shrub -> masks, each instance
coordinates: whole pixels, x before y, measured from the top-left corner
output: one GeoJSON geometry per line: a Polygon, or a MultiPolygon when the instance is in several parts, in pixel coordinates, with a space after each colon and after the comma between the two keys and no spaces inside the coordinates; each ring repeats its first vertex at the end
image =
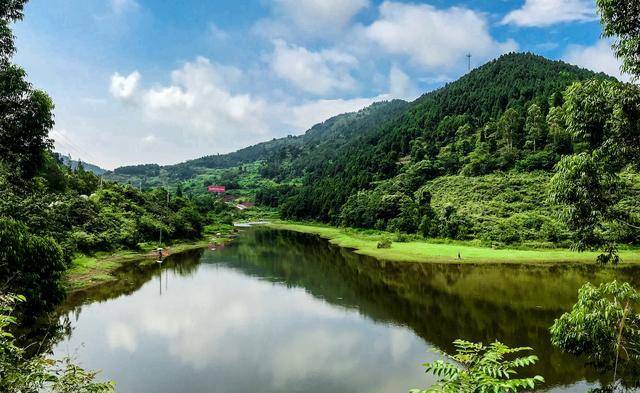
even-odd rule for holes
{"type": "MultiPolygon", "coordinates": [[[[427,372],[434,374],[439,380],[437,384],[426,390],[414,389],[409,392],[414,393],[433,393],[437,392],[450,393],[509,393],[534,389],[536,384],[543,383],[544,379],[540,376],[529,378],[511,378],[517,373],[516,369],[530,366],[536,363],[537,357],[533,355],[519,357],[518,353],[532,351],[529,347],[510,348],[499,342],[495,342],[489,345],[484,345],[480,343],[473,343],[457,339],[454,344],[457,349],[457,353],[451,357],[455,364],[440,360],[425,364],[427,372]]],[[[441,352],[443,356],[447,355],[441,352]]]]}
{"type": "Polygon", "coordinates": [[[603,369],[614,370],[618,363],[635,362],[640,361],[640,315],[637,311],[640,307],[640,294],[630,284],[613,281],[596,287],[587,282],[579,291],[578,301],[569,312],[556,319],[551,329],[551,340],[552,344],[571,354],[587,356],[590,362],[603,369]]]}
{"type": "Polygon", "coordinates": [[[380,249],[387,249],[391,248],[392,242],[392,240],[387,238],[384,238],[377,243],[377,248],[380,249]]]}
{"type": "Polygon", "coordinates": [[[31,235],[24,225],[8,219],[0,218],[0,277],[2,281],[0,287],[7,291],[23,293],[30,299],[29,305],[45,309],[49,309],[62,300],[64,293],[61,282],[66,266],[61,248],[52,239],[31,235]]]}

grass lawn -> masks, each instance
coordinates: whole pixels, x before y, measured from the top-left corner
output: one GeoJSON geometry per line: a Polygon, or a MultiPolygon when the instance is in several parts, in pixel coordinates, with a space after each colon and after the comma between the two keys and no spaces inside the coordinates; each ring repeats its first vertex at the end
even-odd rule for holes
{"type": "MultiPolygon", "coordinates": [[[[156,254],[151,252],[154,247],[146,247],[144,245],[140,251],[119,251],[111,253],[100,252],[90,256],[81,254],[77,255],[72,261],[72,267],[67,271],[66,280],[66,286],[69,291],[84,289],[117,279],[112,273],[123,265],[130,263],[137,263],[142,264],[152,262],[156,260],[156,254]]],[[[206,247],[210,241],[208,240],[201,240],[201,241],[178,243],[167,248],[171,255],[194,249],[206,247]]]]}
{"type": "MultiPolygon", "coordinates": [[[[406,262],[444,262],[467,263],[488,263],[492,262],[507,263],[554,263],[567,262],[594,263],[598,253],[594,252],[579,253],[574,251],[563,249],[496,249],[473,245],[466,242],[440,243],[416,240],[407,242],[393,242],[390,249],[377,249],[377,243],[386,235],[380,233],[370,234],[350,229],[338,228],[314,224],[302,224],[282,222],[268,224],[270,228],[287,230],[318,235],[339,246],[354,249],[355,253],[371,256],[382,260],[406,262]],[[456,259],[459,252],[461,256],[461,260],[456,259]]],[[[624,264],[640,262],[640,250],[622,250],[620,254],[624,264]]],[[[393,234],[387,234],[388,237],[393,238],[393,234]]]]}

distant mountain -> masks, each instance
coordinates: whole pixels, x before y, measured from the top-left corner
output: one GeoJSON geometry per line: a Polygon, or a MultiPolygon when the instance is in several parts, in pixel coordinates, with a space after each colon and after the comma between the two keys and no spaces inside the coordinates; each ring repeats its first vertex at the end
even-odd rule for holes
{"type": "Polygon", "coordinates": [[[162,175],[167,181],[172,182],[188,179],[208,169],[220,169],[233,167],[262,160],[273,159],[286,156],[291,153],[297,154],[308,148],[330,145],[332,147],[341,146],[356,137],[399,115],[408,107],[408,103],[401,100],[393,100],[375,103],[357,112],[342,114],[315,125],[302,135],[284,137],[261,143],[227,154],[221,154],[208,156],[173,165],[162,166],[155,164],[148,164],[120,167],[106,174],[106,178],[124,183],[129,182],[148,181],[162,175]]]}
{"type": "MultiPolygon", "coordinates": [[[[105,175],[112,180],[152,186],[176,183],[214,169],[234,167],[257,161],[263,161],[262,176],[281,182],[300,179],[303,184],[287,196],[288,201],[283,211],[289,217],[335,220],[346,200],[357,191],[371,188],[373,184],[395,177],[402,167],[401,163],[410,163],[409,157],[417,139],[424,151],[421,156],[433,164],[436,176],[457,173],[469,160],[469,151],[479,147],[477,139],[496,138],[496,130],[480,131],[494,123],[511,107],[517,112],[518,129],[516,133],[518,149],[524,149],[523,123],[527,107],[536,103],[545,117],[551,106],[562,100],[562,93],[573,82],[597,77],[610,78],[603,74],[599,74],[559,61],[554,61],[532,54],[512,53],[500,57],[472,71],[458,80],[424,95],[410,103],[399,100],[377,103],[357,112],[339,115],[314,126],[303,135],[286,137],[262,143],[227,154],[209,156],[174,165],[162,166],[152,164],[122,167],[105,175]],[[467,127],[462,136],[459,131],[462,126],[467,127]]],[[[494,141],[489,155],[497,157],[494,141]]],[[[546,165],[553,164],[554,157],[546,159],[546,165]]],[[[525,165],[530,167],[538,165],[534,162],[525,165]]],[[[498,169],[510,169],[502,164],[498,169]]]]}
{"type": "MultiPolygon", "coordinates": [[[[93,173],[99,176],[104,174],[108,172],[107,170],[100,167],[96,165],[82,161],[82,165],[85,170],[93,173]]],[[[56,154],[58,158],[65,166],[69,166],[74,170],[77,168],[79,161],[73,160],[68,156],[63,155],[57,152],[56,154]]]]}
{"type": "MultiPolygon", "coordinates": [[[[314,154],[316,158],[305,169],[304,183],[285,204],[282,211],[288,217],[335,221],[348,197],[361,190],[370,189],[375,183],[396,177],[417,143],[426,166],[432,166],[432,176],[450,173],[447,166],[458,167],[469,161],[467,149],[479,147],[488,138],[498,138],[495,123],[508,108],[516,110],[517,142],[524,142],[523,125],[527,107],[535,103],[545,115],[551,106],[562,100],[562,93],[574,82],[595,77],[610,78],[560,61],[553,61],[533,54],[511,53],[483,65],[454,82],[422,96],[408,105],[401,115],[375,127],[342,145],[328,148],[314,154]],[[454,161],[451,166],[446,160],[454,161]]],[[[494,140],[489,153],[490,158],[497,157],[494,140]]],[[[425,167],[419,170],[430,172],[425,167]]],[[[510,169],[502,165],[503,170],[510,169]]]]}

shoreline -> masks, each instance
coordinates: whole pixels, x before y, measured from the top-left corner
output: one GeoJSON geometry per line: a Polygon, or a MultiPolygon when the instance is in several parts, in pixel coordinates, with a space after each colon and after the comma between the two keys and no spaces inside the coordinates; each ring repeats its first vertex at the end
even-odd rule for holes
{"type": "MultiPolygon", "coordinates": [[[[394,234],[388,233],[367,234],[353,229],[339,228],[317,224],[311,224],[284,222],[274,222],[264,226],[273,229],[285,230],[316,235],[328,240],[332,244],[349,249],[358,254],[373,257],[380,260],[398,262],[476,264],[486,264],[497,263],[541,265],[575,263],[594,263],[599,252],[578,252],[565,249],[525,249],[503,248],[497,249],[461,243],[437,243],[426,240],[413,240],[405,242],[393,241],[390,248],[377,249],[378,241],[386,237],[393,237],[394,234]],[[456,258],[459,252],[462,259],[456,258]]],[[[620,266],[640,263],[640,250],[620,250],[621,261],[620,266]]]]}
{"type": "MultiPolygon", "coordinates": [[[[72,267],[66,272],[64,283],[66,290],[68,294],[93,288],[118,279],[112,274],[124,266],[132,264],[145,265],[151,263],[155,263],[156,257],[151,251],[147,250],[136,251],[130,250],[122,250],[110,253],[97,253],[93,255],[88,255],[82,254],[75,257],[72,261],[72,267]]],[[[171,256],[198,249],[207,248],[210,243],[227,243],[231,240],[227,233],[220,237],[216,237],[212,239],[207,237],[200,240],[180,242],[165,247],[169,252],[171,256]]]]}

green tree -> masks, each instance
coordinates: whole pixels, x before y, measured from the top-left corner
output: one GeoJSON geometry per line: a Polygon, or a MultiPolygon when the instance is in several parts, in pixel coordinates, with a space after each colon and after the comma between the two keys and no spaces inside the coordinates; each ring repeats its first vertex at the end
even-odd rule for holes
{"type": "Polygon", "coordinates": [[[619,179],[619,172],[629,166],[640,168],[640,87],[606,80],[595,79],[582,83],[576,83],[567,90],[563,107],[568,130],[575,139],[584,141],[585,151],[576,155],[564,157],[558,164],[550,185],[552,199],[563,207],[563,218],[576,234],[576,246],[578,250],[601,249],[606,252],[599,257],[600,263],[618,262],[616,247],[617,238],[621,228],[639,229],[638,218],[620,207],[618,203],[627,191],[619,179]]]}
{"type": "Polygon", "coordinates": [[[508,108],[499,119],[497,123],[498,143],[500,162],[501,169],[510,169],[516,161],[518,156],[517,143],[521,128],[521,121],[520,114],[516,108],[508,108]]]}
{"type": "Polygon", "coordinates": [[[622,65],[621,69],[637,78],[640,74],[640,29],[638,22],[640,19],[640,4],[635,0],[596,0],[603,27],[603,36],[615,38],[615,42],[613,46],[616,56],[622,60],[622,65]]]}
{"type": "Polygon", "coordinates": [[[559,154],[568,154],[572,153],[572,138],[570,132],[568,132],[565,120],[565,115],[562,106],[558,106],[550,108],[550,109],[546,119],[551,146],[553,151],[559,154]]]}
{"type": "Polygon", "coordinates": [[[613,383],[617,383],[618,372],[623,367],[640,360],[640,315],[637,310],[640,309],[640,294],[629,283],[619,283],[615,281],[596,287],[587,282],[578,292],[578,301],[573,307],[571,311],[564,314],[556,320],[551,328],[551,338],[552,344],[573,355],[584,355],[596,366],[604,370],[611,370],[613,374],[613,383]]]}
{"type": "Polygon", "coordinates": [[[11,23],[22,18],[24,5],[27,0],[10,0],[2,2],[0,6],[0,160],[17,172],[16,180],[22,176],[28,178],[32,178],[43,164],[44,158],[44,151],[52,145],[47,135],[53,126],[53,118],[52,114],[53,104],[50,98],[42,91],[34,90],[26,80],[26,74],[24,70],[9,63],[15,49],[13,35],[10,28],[11,23]]]}
{"type": "Polygon", "coordinates": [[[497,123],[497,129],[499,136],[499,142],[501,147],[510,151],[514,149],[515,145],[515,141],[519,132],[520,126],[520,115],[517,109],[513,108],[510,108],[503,113],[497,123]]]}
{"type": "Polygon", "coordinates": [[[536,151],[544,146],[546,141],[547,135],[546,120],[540,107],[536,103],[530,105],[528,109],[525,125],[526,143],[526,147],[536,152],[536,151]]]}
{"type": "MultiPolygon", "coordinates": [[[[441,360],[425,364],[426,371],[435,375],[439,380],[437,384],[425,390],[414,389],[409,392],[414,393],[509,393],[534,389],[537,384],[545,381],[540,375],[529,378],[511,378],[517,373],[517,369],[530,366],[536,363],[538,359],[535,355],[519,356],[520,353],[533,350],[527,347],[511,348],[499,342],[488,345],[460,340],[456,340],[454,344],[457,350],[456,354],[450,357],[456,364],[441,360]]],[[[447,355],[441,352],[443,356],[447,355]]]]}
{"type": "Polygon", "coordinates": [[[22,19],[24,7],[27,1],[28,0],[7,0],[0,3],[0,65],[5,66],[9,61],[15,50],[13,33],[10,28],[10,24],[14,21],[22,19]]]}
{"type": "Polygon", "coordinates": [[[31,235],[25,225],[0,217],[0,287],[7,291],[24,293],[30,300],[29,305],[47,309],[51,308],[63,298],[64,292],[60,282],[66,267],[61,249],[53,240],[31,235]]]}

